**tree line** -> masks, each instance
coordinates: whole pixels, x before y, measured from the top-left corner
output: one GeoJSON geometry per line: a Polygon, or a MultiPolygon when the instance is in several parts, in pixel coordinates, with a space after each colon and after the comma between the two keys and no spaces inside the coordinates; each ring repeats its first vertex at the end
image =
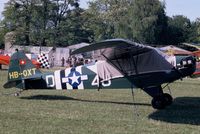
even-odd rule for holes
{"type": "Polygon", "coordinates": [[[15,32],[15,44],[20,45],[58,46],[66,46],[83,42],[94,42],[107,39],[116,38],[123,38],[146,44],[163,45],[173,44],[174,45],[184,42],[200,43],[200,17],[194,21],[190,21],[186,16],[178,15],[171,17],[167,16],[165,10],[165,3],[158,0],[94,0],[88,3],[89,5],[87,9],[79,8],[80,0],[9,0],[6,4],[3,14],[4,18],[0,23],[0,40],[1,48],[4,44],[4,37],[7,32],[15,32]]]}

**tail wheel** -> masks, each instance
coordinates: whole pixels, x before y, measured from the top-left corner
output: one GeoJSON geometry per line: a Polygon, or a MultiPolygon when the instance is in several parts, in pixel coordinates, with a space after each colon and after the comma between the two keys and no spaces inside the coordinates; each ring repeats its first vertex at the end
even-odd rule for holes
{"type": "Polygon", "coordinates": [[[173,101],[173,99],[171,95],[167,93],[164,93],[163,96],[164,102],[166,106],[171,105],[173,101]]]}
{"type": "Polygon", "coordinates": [[[153,98],[151,103],[153,108],[156,109],[164,109],[166,105],[165,106],[165,101],[162,96],[158,96],[153,98]]]}
{"type": "Polygon", "coordinates": [[[17,92],[18,93],[14,93],[14,96],[18,96],[21,95],[17,92]]]}

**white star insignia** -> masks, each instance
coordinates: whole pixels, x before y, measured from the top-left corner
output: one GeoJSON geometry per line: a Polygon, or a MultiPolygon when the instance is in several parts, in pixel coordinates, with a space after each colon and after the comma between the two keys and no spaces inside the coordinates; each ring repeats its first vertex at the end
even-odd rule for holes
{"type": "Polygon", "coordinates": [[[80,76],[76,76],[76,74],[74,72],[72,77],[68,77],[72,80],[72,84],[77,83],[79,83],[78,80],[80,76]]]}

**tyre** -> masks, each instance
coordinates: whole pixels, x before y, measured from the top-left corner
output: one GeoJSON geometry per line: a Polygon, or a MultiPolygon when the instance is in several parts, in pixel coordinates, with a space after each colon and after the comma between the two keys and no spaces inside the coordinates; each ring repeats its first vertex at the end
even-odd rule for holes
{"type": "Polygon", "coordinates": [[[153,98],[151,103],[153,108],[156,109],[164,109],[166,105],[165,106],[165,101],[162,96],[158,96],[153,98]]]}
{"type": "Polygon", "coordinates": [[[173,99],[171,95],[167,93],[164,93],[163,96],[164,100],[164,104],[167,106],[171,105],[173,101],[173,99]]]}

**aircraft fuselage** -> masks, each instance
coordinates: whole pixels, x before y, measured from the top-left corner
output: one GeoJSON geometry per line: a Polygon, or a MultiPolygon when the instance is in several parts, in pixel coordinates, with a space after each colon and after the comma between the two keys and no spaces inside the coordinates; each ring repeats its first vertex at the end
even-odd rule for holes
{"type": "MultiPolygon", "coordinates": [[[[162,84],[165,83],[169,83],[181,78],[190,74],[195,70],[191,67],[179,69],[179,71],[175,70],[177,69],[149,72],[135,75],[127,76],[111,79],[101,82],[97,72],[97,68],[95,64],[94,65],[86,66],[80,66],[73,68],[67,68],[63,70],[57,70],[54,72],[45,73],[41,74],[41,79],[26,79],[25,81],[25,85],[26,89],[50,89],[65,90],[65,89],[69,90],[76,89],[99,89],[99,88],[103,89],[107,88],[112,89],[123,89],[128,88],[130,89],[131,87],[136,88],[144,88],[162,84]]],[[[23,74],[28,75],[35,73],[34,72],[34,71],[28,71],[23,74]]]]}

